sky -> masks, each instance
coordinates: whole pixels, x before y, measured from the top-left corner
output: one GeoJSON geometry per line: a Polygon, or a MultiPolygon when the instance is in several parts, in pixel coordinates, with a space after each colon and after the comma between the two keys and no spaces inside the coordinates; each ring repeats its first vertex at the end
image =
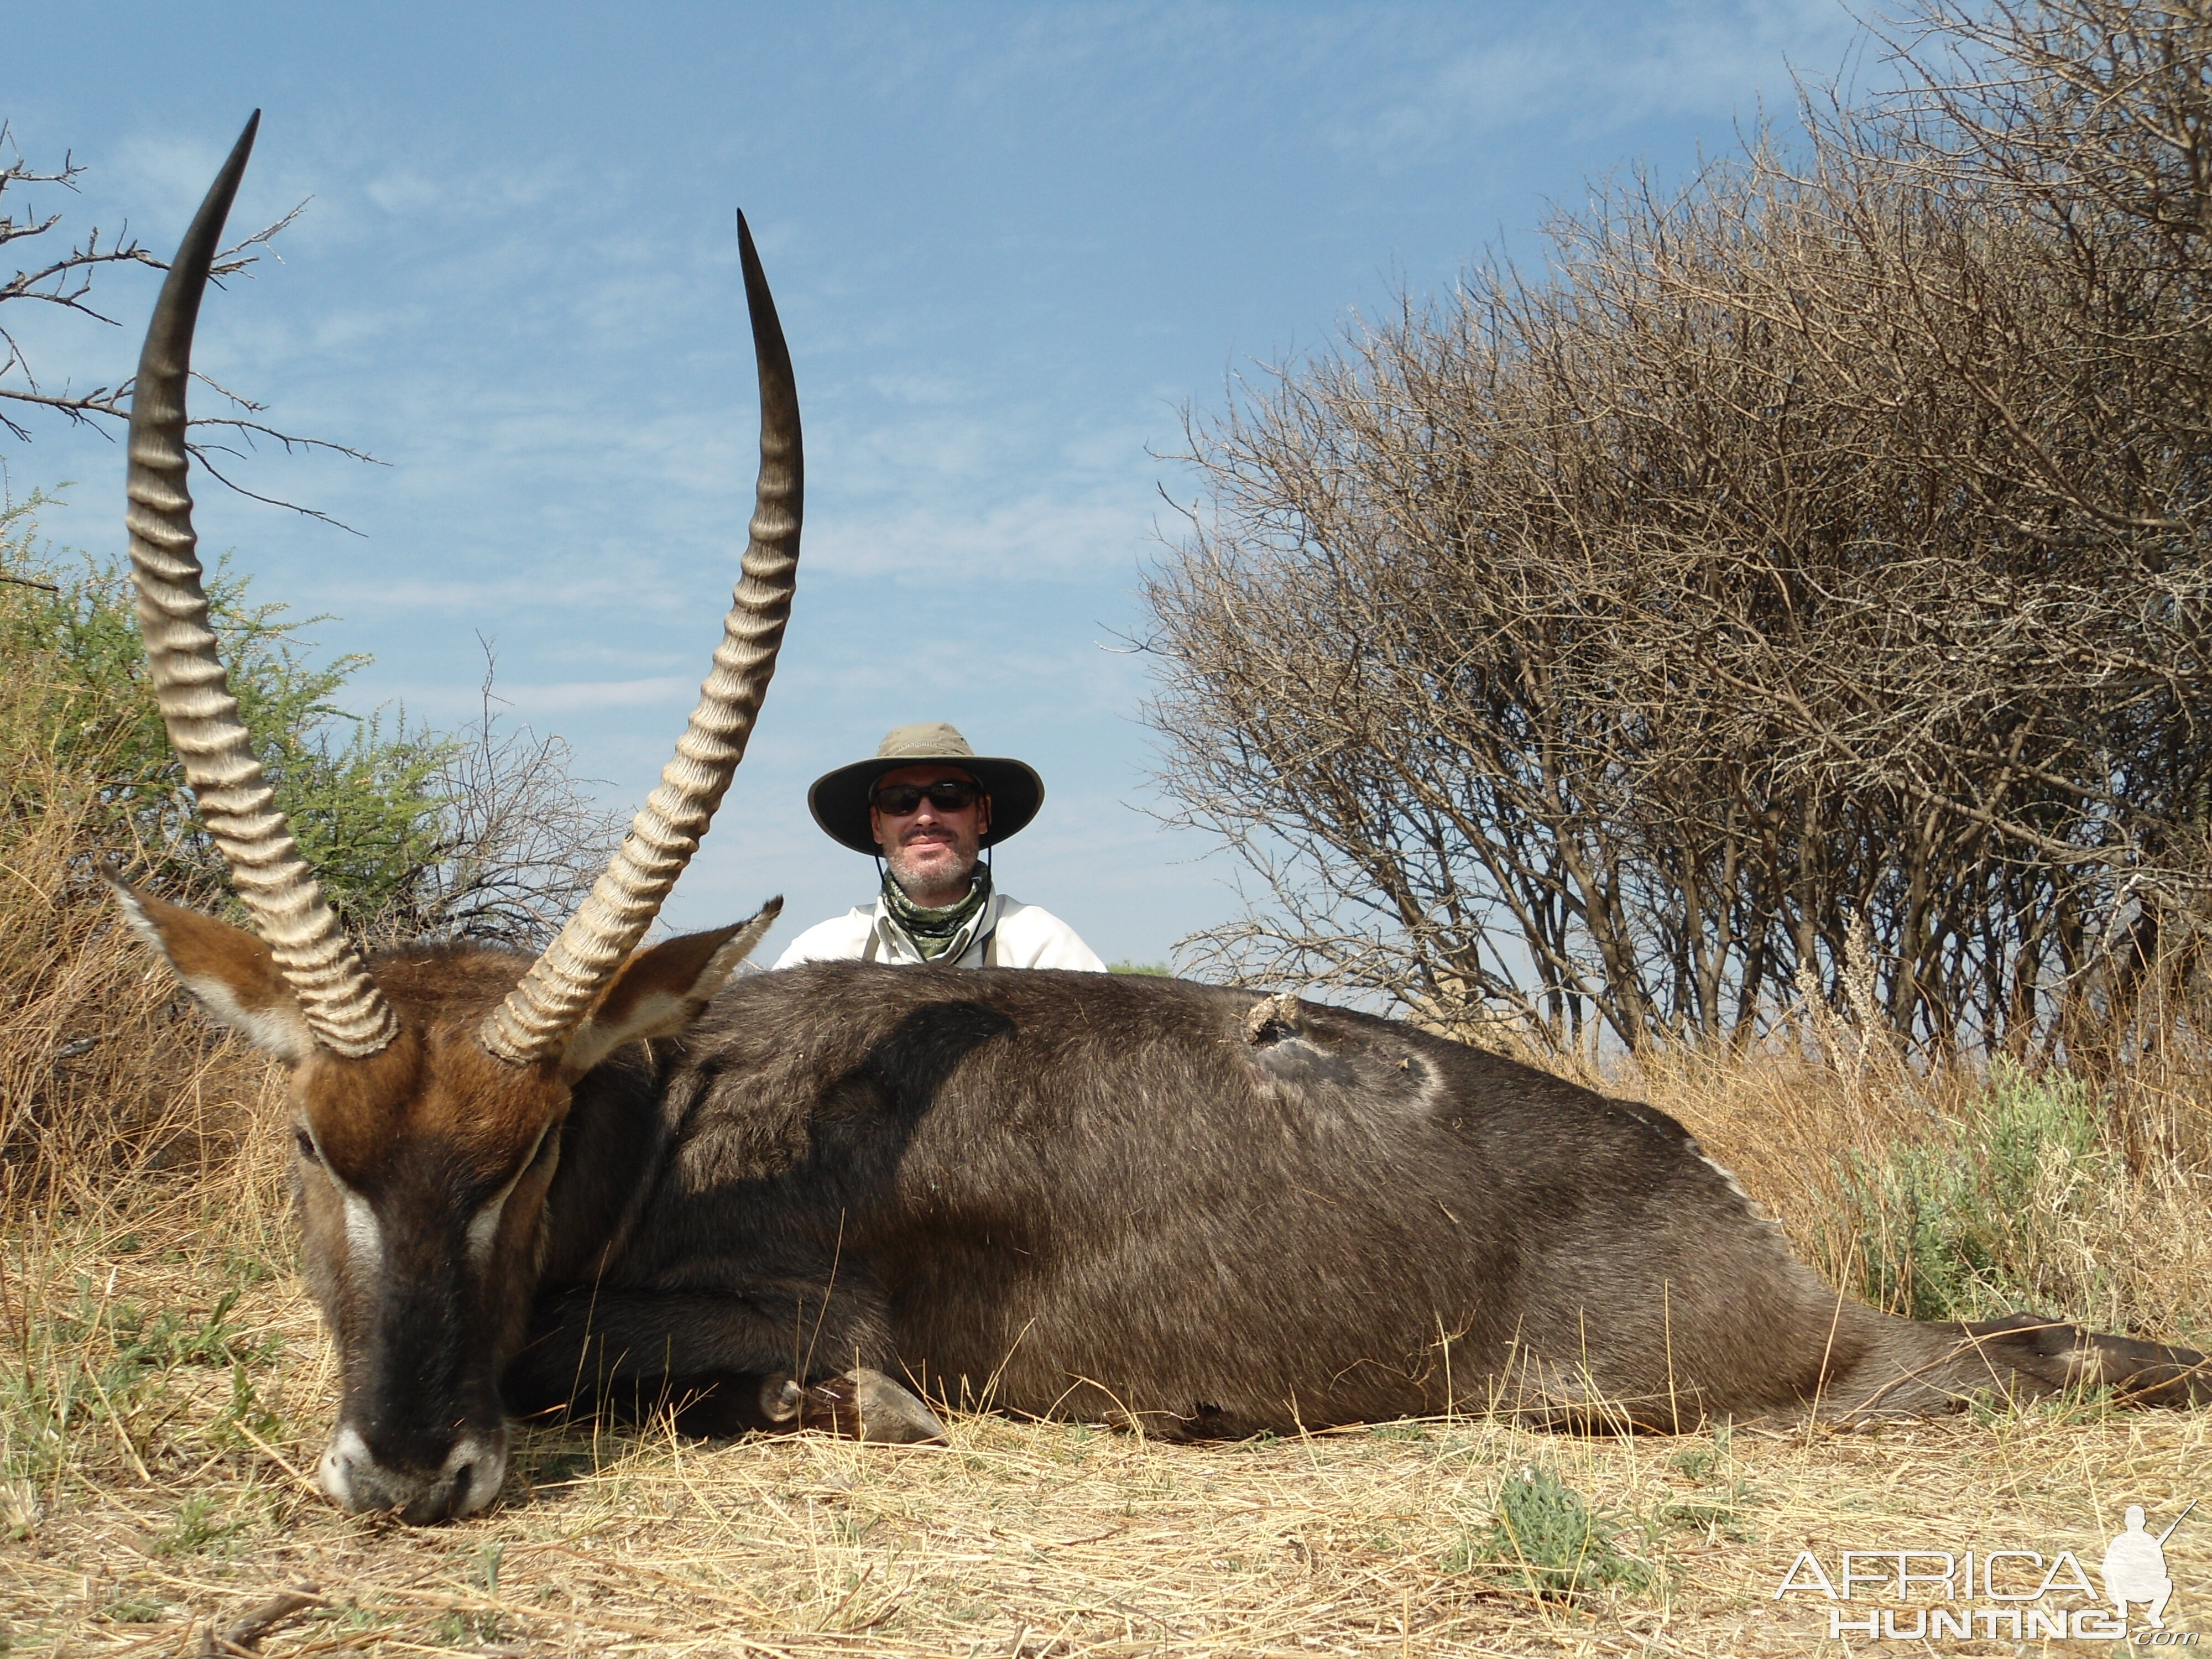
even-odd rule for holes
{"type": "MultiPolygon", "coordinates": [[[[1145,570],[1171,556],[1196,482],[1178,460],[1185,416],[1218,414],[1235,378],[1318,351],[1398,301],[1444,292],[1485,250],[1540,259],[1536,228],[1604,178],[1638,167],[1678,183],[1760,118],[1790,115],[1794,75],[1824,82],[1864,62],[1854,19],[1832,0],[1522,4],[114,5],[0,3],[0,114],[26,161],[84,165],[80,193],[33,196],[75,229],[127,228],[165,258],[248,112],[265,112],[233,229],[307,207],[254,275],[209,298],[195,367],[268,404],[275,423],[370,453],[379,465],[263,452],[238,470],[248,487],[326,511],[344,532],[195,481],[202,548],[252,575],[255,596],[320,616],[319,647],[372,655],[347,695],[451,729],[475,717],[489,641],[507,720],[570,742],[579,775],[624,816],[643,800],[684,725],[720,629],[751,506],[758,410],[732,222],[741,207],[756,233],[793,353],[805,426],[807,501],[798,594],[782,656],[744,766],[664,918],[677,928],[721,925],[781,892],[788,908],[760,954],[872,894],[875,871],[812,825],[805,787],[901,723],[949,719],[983,752],[1028,759],[1048,786],[1038,821],[996,854],[1000,887],[1060,914],[1108,960],[1171,961],[1178,939],[1239,913],[1238,864],[1201,833],[1165,826],[1139,592],[1145,570]]],[[[120,447],[49,422],[0,447],[11,495],[69,484],[40,526],[58,545],[112,555],[123,548],[120,447]]],[[[40,318],[21,337],[46,385],[112,383],[130,373],[154,284],[126,271],[100,284],[120,327],[40,318]]]]}

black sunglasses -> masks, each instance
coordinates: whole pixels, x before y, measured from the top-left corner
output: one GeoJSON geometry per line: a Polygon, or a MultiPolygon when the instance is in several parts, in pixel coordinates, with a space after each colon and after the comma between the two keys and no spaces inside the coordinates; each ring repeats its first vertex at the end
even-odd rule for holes
{"type": "Polygon", "coordinates": [[[940,811],[961,811],[972,806],[985,793],[972,782],[948,780],[925,785],[901,785],[880,787],[871,793],[870,804],[890,817],[902,817],[915,811],[925,797],[940,811]]]}

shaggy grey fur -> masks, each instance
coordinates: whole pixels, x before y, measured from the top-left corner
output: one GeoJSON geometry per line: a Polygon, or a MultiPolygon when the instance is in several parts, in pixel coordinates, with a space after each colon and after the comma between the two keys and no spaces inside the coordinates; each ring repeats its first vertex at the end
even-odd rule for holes
{"type": "Polygon", "coordinates": [[[827,1377],[860,1367],[906,1376],[930,1395],[1026,1413],[1140,1421],[1155,1432],[1212,1437],[1491,1407],[1565,1426],[1686,1428],[1708,1419],[1927,1413],[1992,1390],[2027,1397],[2096,1381],[2169,1405],[2212,1398],[2199,1355],[2023,1318],[1978,1327],[1905,1322],[1842,1298],[1790,1254],[1780,1231],[1674,1119],[1389,1021],[1323,1006],[1149,977],[820,964],[738,979],[687,1037],[605,1065],[579,1085],[547,1215],[545,1260],[530,1343],[507,1371],[510,1405],[660,1394],[757,1400],[763,1377],[827,1377]]]}

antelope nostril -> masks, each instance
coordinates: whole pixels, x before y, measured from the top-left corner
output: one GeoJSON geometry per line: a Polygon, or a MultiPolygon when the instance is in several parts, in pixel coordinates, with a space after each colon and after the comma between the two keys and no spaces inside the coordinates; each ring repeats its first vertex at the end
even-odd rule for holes
{"type": "Polygon", "coordinates": [[[320,1462],[319,1472],[324,1492],[349,1512],[396,1510],[409,1525],[430,1524],[471,1514],[489,1505],[503,1484],[507,1468],[507,1439],[503,1425],[489,1431],[481,1429],[465,1432],[434,1468],[378,1456],[361,1433],[347,1426],[336,1431],[320,1462]]]}
{"type": "Polygon", "coordinates": [[[507,1472],[507,1453],[504,1433],[495,1438],[477,1440],[466,1445],[465,1452],[453,1462],[452,1513],[457,1516],[471,1514],[489,1505],[496,1497],[507,1472]]]}

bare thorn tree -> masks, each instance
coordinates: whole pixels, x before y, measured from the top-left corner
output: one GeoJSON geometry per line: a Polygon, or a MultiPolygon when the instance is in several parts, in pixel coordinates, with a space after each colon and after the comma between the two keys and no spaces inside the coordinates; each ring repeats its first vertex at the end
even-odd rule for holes
{"type": "Polygon", "coordinates": [[[1808,144],[1786,151],[1763,137],[1672,194],[1635,179],[1553,227],[1546,276],[1481,266],[1450,296],[1351,331],[1335,350],[1232,387],[1225,412],[1188,426],[1202,499],[1151,586],[1170,793],[1254,866],[1268,904],[1194,945],[1219,971],[1343,986],[1457,1028],[1504,1017],[1549,1042],[1741,1040],[1766,1027],[1808,983],[1839,998],[1855,928],[1871,943],[1882,1016],[1927,1047],[2075,1045],[2198,959],[2212,794],[2212,28],[2203,4],[2077,0],[1975,11],[1935,0],[1899,53],[1904,90],[1858,108],[1807,100],[1808,144]]]}
{"type": "MultiPolygon", "coordinates": [[[[49,307],[112,327],[118,320],[94,302],[95,279],[115,267],[138,266],[165,272],[167,266],[124,228],[106,239],[96,225],[74,242],[56,234],[63,222],[63,209],[27,201],[27,193],[42,186],[75,194],[84,169],[66,152],[57,170],[44,171],[24,159],[7,124],[0,121],[0,248],[18,245],[8,261],[29,257],[35,262],[0,282],[0,428],[18,443],[32,441],[31,419],[42,414],[112,434],[128,422],[132,381],[79,388],[65,378],[58,385],[40,380],[6,306],[49,307]]],[[[375,458],[346,446],[280,429],[264,420],[267,406],[196,373],[194,378],[225,399],[226,414],[194,416],[190,452],[211,476],[239,494],[336,525],[337,521],[316,509],[257,493],[227,475],[222,466],[260,442],[274,443],[286,451],[324,451],[368,463],[375,458]]],[[[217,255],[210,274],[216,280],[251,272],[261,255],[307,206],[304,200],[273,222],[217,255]]]]}
{"type": "Polygon", "coordinates": [[[586,896],[627,825],[624,817],[599,808],[584,781],[570,775],[571,750],[564,739],[504,725],[503,702],[495,692],[495,653],[491,641],[478,636],[486,655],[478,718],[452,741],[429,789],[439,803],[433,854],[404,892],[404,913],[386,917],[376,931],[389,937],[465,939],[532,951],[540,950],[586,896]]]}

